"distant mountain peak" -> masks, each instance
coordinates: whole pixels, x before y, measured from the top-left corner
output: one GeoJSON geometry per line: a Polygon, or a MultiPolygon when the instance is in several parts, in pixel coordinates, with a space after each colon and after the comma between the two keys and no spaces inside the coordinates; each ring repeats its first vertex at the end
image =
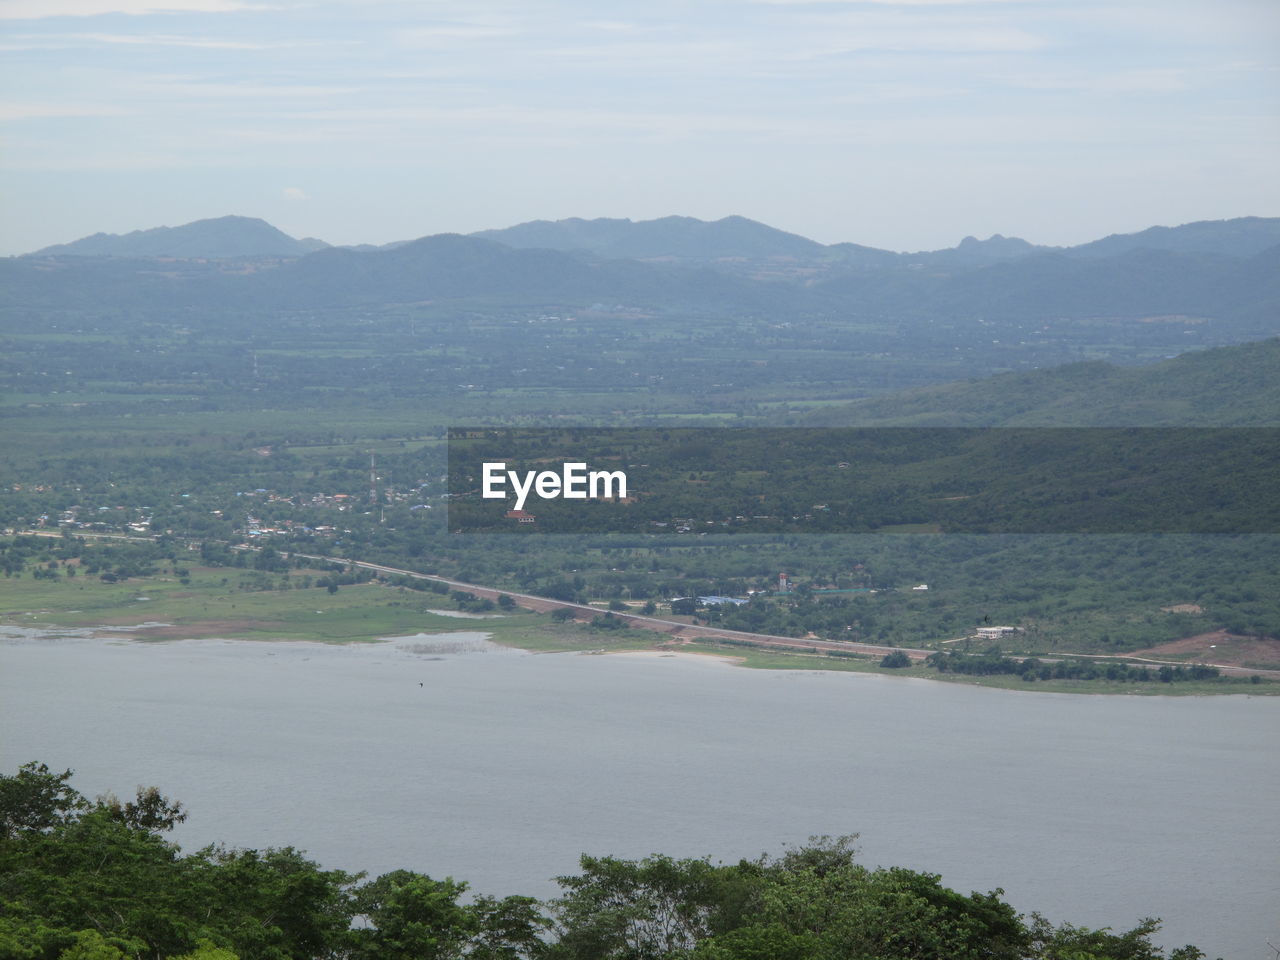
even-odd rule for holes
{"type": "Polygon", "coordinates": [[[650,220],[600,218],[589,220],[577,218],[555,221],[537,220],[498,230],[487,230],[471,235],[496,241],[515,248],[539,248],[583,252],[607,259],[647,259],[672,258],[707,261],[726,258],[765,259],[781,257],[813,256],[825,249],[821,243],[736,215],[709,222],[688,216],[672,215],[650,220]]]}
{"type": "Polygon", "coordinates": [[[139,258],[168,257],[183,259],[228,259],[271,256],[290,257],[302,256],[328,246],[317,239],[296,240],[260,218],[237,215],[199,220],[176,227],[163,226],[119,235],[100,232],[70,243],[51,246],[35,252],[32,256],[66,256],[139,258]]]}
{"type": "Polygon", "coordinates": [[[1096,257],[1114,256],[1138,250],[1159,250],[1184,253],[1203,253],[1242,257],[1252,257],[1280,243],[1280,219],[1248,216],[1230,219],[1197,221],[1173,227],[1155,226],[1131,234],[1111,234],[1101,239],[1070,248],[1072,255],[1096,257]]]}

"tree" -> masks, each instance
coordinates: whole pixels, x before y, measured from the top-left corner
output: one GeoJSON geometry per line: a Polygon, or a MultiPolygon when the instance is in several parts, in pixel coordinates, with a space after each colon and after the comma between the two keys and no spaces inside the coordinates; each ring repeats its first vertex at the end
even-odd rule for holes
{"type": "Polygon", "coordinates": [[[441,881],[407,870],[397,870],[379,877],[358,890],[355,897],[358,912],[367,920],[368,926],[353,932],[356,956],[377,960],[447,960],[462,956],[463,945],[478,931],[479,923],[475,913],[457,902],[466,889],[466,883],[458,883],[449,878],[441,881]]]}
{"type": "MultiPolygon", "coordinates": [[[[1033,913],[1031,917],[1030,932],[1035,960],[1163,960],[1165,951],[1150,942],[1150,937],[1159,930],[1160,922],[1152,918],[1144,919],[1134,928],[1119,934],[1112,933],[1109,928],[1097,930],[1065,924],[1055,928],[1041,915],[1033,913]]],[[[1171,951],[1167,960],[1200,960],[1206,955],[1194,946],[1188,945],[1171,951]]]]}
{"type": "Polygon", "coordinates": [[[551,921],[542,911],[540,903],[534,897],[510,896],[500,899],[479,895],[472,906],[480,918],[479,930],[473,941],[469,955],[470,960],[516,960],[520,958],[541,956],[547,946],[542,935],[551,927],[551,921]]]}
{"type": "MultiPolygon", "coordinates": [[[[260,851],[210,847],[185,856],[161,835],[183,817],[181,805],[146,787],[128,805],[107,797],[91,805],[69,785],[70,771],[59,774],[33,762],[0,782],[6,832],[0,836],[0,957],[4,960],[321,960],[846,960],[1166,960],[1165,952],[1150,942],[1158,921],[1146,920],[1122,934],[1063,925],[1055,928],[1038,915],[1021,918],[996,890],[965,895],[942,885],[939,876],[900,868],[867,869],[856,862],[855,837],[816,837],[783,853],[730,864],[657,855],[638,860],[583,856],[580,874],[559,878],[562,895],[544,906],[532,898],[479,896],[467,902],[467,884],[400,869],[361,885],[362,875],[324,869],[290,847],[260,851]]],[[[1167,960],[1204,960],[1200,950],[1188,945],[1168,954],[1167,960]]]]}
{"type": "Polygon", "coordinates": [[[352,889],[360,877],[340,870],[325,870],[292,847],[259,851],[208,847],[183,860],[183,865],[194,874],[189,888],[195,891],[197,914],[208,918],[198,932],[246,958],[320,957],[346,941],[354,911],[352,889]]]}
{"type": "Polygon", "coordinates": [[[0,775],[0,839],[12,836],[21,831],[46,830],[67,822],[79,812],[88,809],[89,805],[85,798],[67,784],[74,772],[69,769],[59,774],[52,773],[44,763],[29,762],[21,766],[15,776],[0,775]]]}
{"type": "Polygon", "coordinates": [[[399,870],[378,877],[355,892],[355,904],[366,925],[352,931],[352,957],[356,960],[461,960],[516,960],[536,954],[544,945],[540,935],[550,923],[541,913],[536,900],[525,897],[494,898],[482,895],[467,905],[459,902],[468,885],[449,878],[439,881],[413,871],[399,870]]]}
{"type": "Polygon", "coordinates": [[[560,937],[548,954],[558,960],[808,960],[814,958],[876,957],[880,960],[913,960],[924,957],[957,960],[1023,960],[1030,939],[1015,910],[1001,899],[1001,891],[964,896],[941,885],[938,876],[900,869],[869,870],[854,862],[854,837],[816,837],[804,846],[779,855],[731,865],[654,856],[638,861],[582,857],[582,875],[558,878],[566,894],[550,904],[560,937]]]}
{"type": "Polygon", "coordinates": [[[173,958],[173,960],[239,960],[238,956],[232,951],[218,947],[207,939],[200,939],[192,952],[173,958]]]}
{"type": "Polygon", "coordinates": [[[75,941],[58,955],[58,960],[124,960],[125,954],[117,947],[111,944],[97,930],[82,930],[75,935],[75,941]]]}
{"type": "Polygon", "coordinates": [[[810,960],[818,955],[819,944],[812,935],[805,933],[795,933],[778,923],[737,928],[721,935],[701,941],[689,955],[692,960],[810,960]]]}
{"type": "Polygon", "coordinates": [[[149,831],[168,831],[188,818],[180,802],[170,800],[162,795],[156,786],[145,788],[139,787],[134,801],[122,804],[113,794],[98,798],[98,805],[109,812],[113,818],[132,828],[149,831]]]}
{"type": "Polygon", "coordinates": [[[559,960],[649,960],[683,955],[716,931],[723,901],[733,888],[733,868],[717,867],[705,859],[678,859],[657,855],[638,861],[584,855],[580,861],[582,874],[557,878],[565,894],[550,904],[559,937],[548,955],[559,960]]]}
{"type": "Polygon", "coordinates": [[[576,611],[571,608],[561,607],[552,611],[551,618],[554,622],[563,623],[575,619],[576,611]]]}
{"type": "MultiPolygon", "coordinates": [[[[0,900],[15,917],[38,919],[45,951],[34,956],[51,960],[63,950],[77,946],[76,937],[81,930],[96,930],[109,945],[132,957],[142,953],[165,956],[188,950],[198,930],[189,873],[174,847],[152,832],[131,827],[115,818],[108,808],[95,805],[47,830],[25,830],[0,844],[0,900]]],[[[77,948],[87,952],[98,948],[96,942],[85,941],[77,948]]]]}

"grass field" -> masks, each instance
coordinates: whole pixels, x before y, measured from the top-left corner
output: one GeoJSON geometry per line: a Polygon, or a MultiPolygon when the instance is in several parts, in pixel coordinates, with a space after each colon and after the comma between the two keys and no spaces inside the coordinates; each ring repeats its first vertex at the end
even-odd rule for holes
{"type": "Polygon", "coordinates": [[[455,605],[448,597],[372,583],[343,586],[334,595],[319,587],[304,587],[306,572],[295,571],[289,578],[291,589],[250,589],[257,579],[252,573],[235,568],[191,567],[186,585],[178,577],[163,575],[108,584],[92,576],[63,577],[57,580],[37,580],[28,576],[0,579],[0,624],[31,628],[92,628],[152,640],[208,637],[331,642],[369,642],[385,637],[466,630],[490,632],[496,642],[542,652],[600,649],[641,649],[653,645],[653,635],[636,631],[594,631],[584,625],[552,624],[548,616],[523,611],[474,619],[438,614],[432,610],[452,611],[455,605]]]}

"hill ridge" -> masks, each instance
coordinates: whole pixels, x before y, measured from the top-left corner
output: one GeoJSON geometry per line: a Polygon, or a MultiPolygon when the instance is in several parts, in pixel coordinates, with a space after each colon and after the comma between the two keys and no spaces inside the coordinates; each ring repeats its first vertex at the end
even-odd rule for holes
{"type": "Polygon", "coordinates": [[[163,226],[117,234],[101,232],[67,243],[43,248],[27,256],[62,256],[201,259],[229,259],[274,256],[297,257],[328,247],[324,242],[311,238],[300,240],[291,237],[261,218],[236,215],[198,220],[175,227],[163,226]]]}

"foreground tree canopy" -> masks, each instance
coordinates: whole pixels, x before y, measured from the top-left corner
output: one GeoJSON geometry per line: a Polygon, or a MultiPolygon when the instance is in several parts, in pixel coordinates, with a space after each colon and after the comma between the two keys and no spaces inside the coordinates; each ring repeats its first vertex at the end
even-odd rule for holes
{"type": "MultiPolygon", "coordinates": [[[[259,851],[213,846],[185,855],[162,835],[187,817],[180,804],[147,787],[126,803],[109,796],[90,801],[69,785],[72,773],[29,762],[13,776],[0,775],[0,960],[454,960],[899,960],[1160,960],[1167,955],[1150,942],[1158,922],[1146,919],[1125,933],[1052,925],[1039,915],[1021,916],[996,891],[963,895],[942,885],[938,876],[899,868],[868,869],[855,862],[852,837],[818,839],[784,854],[726,864],[656,855],[639,861],[583,856],[580,874],[558,878],[562,895],[545,903],[526,897],[468,897],[465,883],[400,869],[368,881],[363,874],[324,869],[293,848],[259,851]]],[[[1205,954],[1191,946],[1172,951],[1166,960],[1196,960],[1205,954]]]]}

